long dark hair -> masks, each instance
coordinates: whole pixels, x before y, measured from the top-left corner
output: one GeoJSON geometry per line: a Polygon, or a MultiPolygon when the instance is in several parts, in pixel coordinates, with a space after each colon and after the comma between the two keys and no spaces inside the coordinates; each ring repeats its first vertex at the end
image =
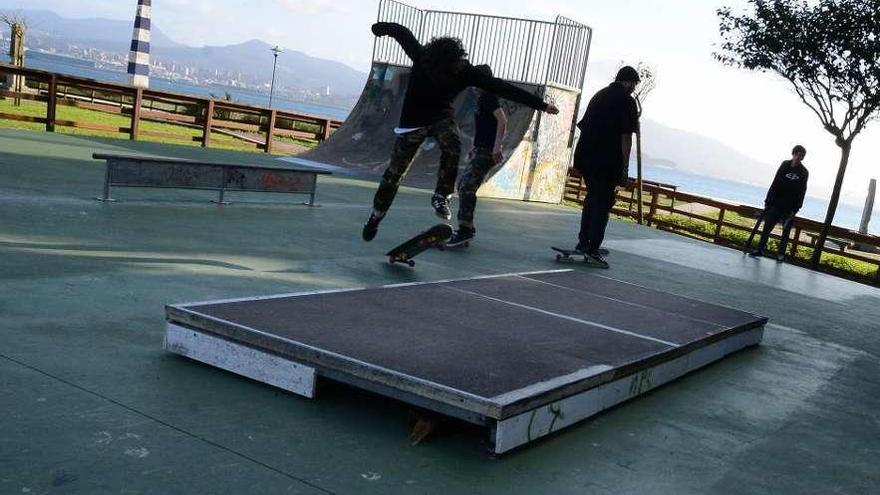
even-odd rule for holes
{"type": "Polygon", "coordinates": [[[435,37],[428,43],[424,47],[423,55],[421,61],[424,68],[432,78],[438,81],[443,81],[452,77],[457,63],[465,59],[468,55],[460,39],[451,37],[435,37]]]}

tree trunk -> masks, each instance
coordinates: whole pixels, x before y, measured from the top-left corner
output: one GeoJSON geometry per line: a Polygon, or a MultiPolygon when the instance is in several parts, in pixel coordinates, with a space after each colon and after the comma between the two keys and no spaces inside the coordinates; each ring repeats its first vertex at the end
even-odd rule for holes
{"type": "Polygon", "coordinates": [[[841,148],[841,157],[838,171],[832,195],[830,201],[824,224],[820,235],[816,241],[815,247],[811,261],[811,265],[814,269],[818,267],[823,247],[834,218],[839,199],[841,189],[851,149],[851,142],[845,142],[841,148]]]}

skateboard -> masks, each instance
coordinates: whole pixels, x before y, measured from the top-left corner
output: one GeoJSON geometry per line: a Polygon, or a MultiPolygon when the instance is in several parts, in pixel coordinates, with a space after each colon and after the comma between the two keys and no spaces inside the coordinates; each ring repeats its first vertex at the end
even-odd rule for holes
{"type": "MultiPolygon", "coordinates": [[[[576,251],[551,246],[551,250],[552,249],[557,252],[556,257],[556,262],[561,262],[570,263],[575,261],[575,258],[573,256],[586,256],[581,253],[577,253],[576,251]]],[[[610,252],[604,248],[600,248],[599,253],[603,256],[607,256],[610,252]]]]}
{"type": "Polygon", "coordinates": [[[452,236],[453,232],[452,227],[446,224],[437,224],[395,247],[386,253],[391,264],[400,263],[408,264],[411,267],[415,266],[414,257],[426,250],[433,247],[443,249],[445,242],[452,236]]]}

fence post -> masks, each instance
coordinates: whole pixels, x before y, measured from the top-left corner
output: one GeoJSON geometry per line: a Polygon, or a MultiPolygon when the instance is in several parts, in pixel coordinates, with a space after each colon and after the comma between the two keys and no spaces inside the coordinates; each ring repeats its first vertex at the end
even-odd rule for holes
{"type": "Polygon", "coordinates": [[[139,87],[135,89],[135,94],[132,107],[130,131],[130,140],[138,140],[140,114],[143,96],[143,89],[139,87]]]}
{"type": "Polygon", "coordinates": [[[790,256],[794,259],[796,258],[797,250],[800,238],[801,232],[801,227],[796,225],[795,228],[794,237],[791,244],[790,251],[790,256]]]}
{"type": "Polygon", "coordinates": [[[717,221],[713,242],[716,243],[719,241],[726,209],[722,207],[719,212],[719,217],[717,221]]]}
{"type": "Polygon", "coordinates": [[[269,111],[266,134],[265,151],[267,153],[271,153],[272,149],[272,144],[275,126],[277,111],[273,109],[269,111]]]}
{"type": "Polygon", "coordinates": [[[627,210],[630,217],[634,216],[632,214],[635,201],[635,188],[631,188],[627,185],[626,189],[628,192],[628,206],[627,210]]]}
{"type": "Polygon", "coordinates": [[[329,119],[325,119],[322,125],[323,125],[322,130],[322,142],[327,140],[330,136],[331,132],[331,126],[330,121],[329,119]]]}
{"type": "Polygon", "coordinates": [[[207,148],[210,144],[210,138],[211,132],[213,125],[213,118],[215,103],[213,99],[209,99],[206,104],[205,111],[204,127],[203,131],[202,143],[202,147],[207,148]]]}
{"type": "Polygon", "coordinates": [[[54,73],[50,76],[48,88],[48,96],[46,122],[46,132],[55,132],[55,126],[57,106],[57,77],[54,73]]]}
{"type": "Polygon", "coordinates": [[[660,189],[658,188],[653,188],[651,194],[651,202],[649,208],[648,218],[646,224],[650,226],[654,219],[654,216],[656,212],[658,193],[660,189]]]}

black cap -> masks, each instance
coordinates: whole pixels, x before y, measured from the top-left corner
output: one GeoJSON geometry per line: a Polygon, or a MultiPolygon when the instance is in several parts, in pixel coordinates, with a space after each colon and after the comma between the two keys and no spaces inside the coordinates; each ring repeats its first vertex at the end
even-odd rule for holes
{"type": "Polygon", "coordinates": [[[639,82],[640,78],[638,73],[633,67],[629,66],[623,66],[618,72],[616,76],[615,81],[622,82],[620,81],[633,82],[639,82]]]}

